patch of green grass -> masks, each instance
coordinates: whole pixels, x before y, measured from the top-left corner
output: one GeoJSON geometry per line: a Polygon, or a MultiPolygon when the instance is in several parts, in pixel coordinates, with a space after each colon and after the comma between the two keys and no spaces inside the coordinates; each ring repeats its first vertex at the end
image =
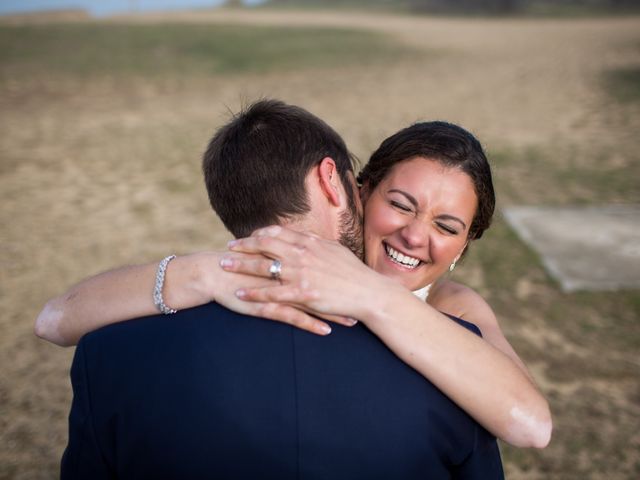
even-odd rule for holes
{"type": "Polygon", "coordinates": [[[89,23],[27,26],[0,26],[0,73],[3,78],[19,78],[28,75],[66,74],[76,76],[105,75],[173,75],[178,76],[241,73],[353,64],[359,65],[415,53],[379,34],[354,30],[311,28],[289,28],[177,24],[137,25],[89,23]]]}
{"type": "Polygon", "coordinates": [[[640,67],[635,67],[612,70],[605,74],[604,83],[605,87],[612,97],[623,103],[636,102],[640,101],[640,67]]]}
{"type": "MultiPolygon", "coordinates": [[[[614,292],[578,292],[568,295],[563,295],[546,310],[549,318],[559,330],[564,332],[568,339],[597,350],[619,352],[637,352],[640,348],[640,326],[637,321],[640,316],[640,292],[636,290],[623,290],[614,292]]],[[[619,374],[629,374],[637,368],[631,364],[620,365],[613,363],[597,365],[594,361],[593,372],[606,372],[610,377],[619,374]]]]}
{"type": "Polygon", "coordinates": [[[640,10],[639,5],[625,5],[615,6],[605,2],[592,2],[588,1],[580,2],[562,2],[547,0],[525,2],[521,9],[521,14],[538,17],[563,18],[599,17],[606,16],[621,16],[631,14],[637,14],[640,10]]]}
{"type": "Polygon", "coordinates": [[[404,0],[271,0],[253,8],[272,9],[294,9],[298,10],[302,9],[339,10],[360,10],[365,9],[368,11],[378,11],[399,12],[404,13],[410,10],[410,1],[404,0]]]}
{"type": "Polygon", "coordinates": [[[529,147],[522,150],[503,150],[490,152],[498,197],[509,203],[516,204],[583,204],[631,202],[640,197],[640,186],[636,179],[640,177],[640,164],[637,151],[628,149],[624,150],[592,149],[582,146],[563,145],[558,148],[548,147],[543,148],[529,147]],[[611,160],[620,155],[625,155],[625,162],[621,164],[611,160]]]}
{"type": "Polygon", "coordinates": [[[467,17],[502,17],[506,15],[514,17],[573,18],[610,16],[619,16],[640,13],[640,6],[631,4],[615,6],[606,2],[588,1],[559,2],[551,0],[531,0],[499,4],[495,2],[468,2],[399,0],[270,0],[254,8],[271,9],[301,9],[334,10],[338,9],[347,10],[386,11],[396,13],[467,17]]]}

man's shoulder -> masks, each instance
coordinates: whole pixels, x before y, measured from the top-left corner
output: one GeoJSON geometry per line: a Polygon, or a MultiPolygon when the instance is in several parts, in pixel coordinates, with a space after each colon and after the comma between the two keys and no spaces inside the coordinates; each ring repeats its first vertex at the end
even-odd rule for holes
{"type": "Polygon", "coordinates": [[[241,328],[246,329],[260,323],[267,323],[260,319],[234,312],[214,302],[196,307],[182,310],[174,314],[169,315],[159,314],[151,316],[137,318],[109,325],[89,333],[79,341],[85,347],[102,345],[115,344],[120,348],[139,342],[149,343],[150,340],[161,338],[171,338],[178,339],[202,336],[206,337],[213,336],[215,332],[241,328]]]}
{"type": "Polygon", "coordinates": [[[191,375],[202,375],[214,365],[237,365],[244,357],[263,358],[268,355],[274,356],[276,352],[286,352],[283,346],[291,343],[290,326],[236,313],[214,303],[184,310],[171,315],[158,315],[130,320],[102,328],[83,337],[77,346],[75,363],[82,362],[87,373],[106,385],[118,385],[138,391],[142,386],[136,384],[144,378],[143,384],[156,382],[169,390],[168,380],[156,378],[154,372],[174,372],[177,377],[185,377],[191,375]]]}
{"type": "Polygon", "coordinates": [[[149,316],[135,318],[128,320],[107,325],[85,335],[81,341],[85,341],[101,338],[107,338],[111,336],[129,334],[141,330],[152,328],[164,328],[174,325],[177,321],[198,318],[215,313],[221,313],[224,308],[214,302],[192,308],[183,310],[171,315],[158,314],[149,316]]]}

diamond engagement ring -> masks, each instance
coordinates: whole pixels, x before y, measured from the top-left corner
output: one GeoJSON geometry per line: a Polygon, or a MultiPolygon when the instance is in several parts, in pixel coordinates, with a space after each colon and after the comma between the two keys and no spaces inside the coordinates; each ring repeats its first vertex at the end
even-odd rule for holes
{"type": "Polygon", "coordinates": [[[272,279],[280,281],[281,273],[281,268],[282,266],[280,261],[276,259],[274,259],[269,269],[269,271],[271,278],[272,279]]]}

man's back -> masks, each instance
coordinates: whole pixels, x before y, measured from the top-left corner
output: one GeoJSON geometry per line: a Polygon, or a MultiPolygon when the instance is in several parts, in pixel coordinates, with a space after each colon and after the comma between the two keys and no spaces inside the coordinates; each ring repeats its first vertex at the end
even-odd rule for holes
{"type": "Polygon", "coordinates": [[[107,327],[85,337],[78,346],[72,372],[74,402],[70,418],[70,442],[63,461],[63,478],[183,478],[371,479],[376,478],[503,478],[495,440],[423,377],[403,363],[361,324],[350,329],[337,326],[329,337],[319,337],[285,325],[236,314],[214,303],[170,316],[157,316],[107,327]]]}

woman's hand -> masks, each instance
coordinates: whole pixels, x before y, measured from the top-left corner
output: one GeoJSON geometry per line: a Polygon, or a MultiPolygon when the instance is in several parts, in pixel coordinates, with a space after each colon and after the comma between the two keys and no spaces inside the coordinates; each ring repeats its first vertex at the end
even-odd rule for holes
{"type": "MultiPolygon", "coordinates": [[[[209,272],[214,280],[211,287],[214,292],[215,301],[233,311],[244,314],[268,319],[285,323],[318,335],[326,335],[331,332],[331,328],[327,323],[320,320],[294,305],[267,299],[248,302],[242,296],[237,295],[237,291],[259,291],[263,289],[267,290],[278,284],[271,278],[268,272],[273,260],[259,254],[235,254],[235,265],[250,265],[257,271],[260,265],[266,265],[264,275],[253,275],[251,271],[244,272],[240,269],[236,271],[226,268],[218,273],[209,272]]],[[[357,322],[341,316],[325,315],[324,319],[347,326],[352,326],[357,322]]],[[[226,254],[220,263],[221,267],[227,265],[230,257],[226,254]]]]}
{"type": "Polygon", "coordinates": [[[273,226],[256,231],[251,237],[231,241],[228,246],[234,252],[224,257],[220,263],[226,271],[270,278],[269,270],[275,258],[281,262],[280,282],[271,281],[271,285],[256,288],[244,287],[236,292],[238,297],[245,301],[288,304],[324,318],[333,319],[337,316],[358,319],[364,318],[364,308],[372,303],[379,289],[389,288],[391,281],[369,269],[349,250],[337,242],[323,239],[314,235],[297,232],[283,227],[273,226]]]}

